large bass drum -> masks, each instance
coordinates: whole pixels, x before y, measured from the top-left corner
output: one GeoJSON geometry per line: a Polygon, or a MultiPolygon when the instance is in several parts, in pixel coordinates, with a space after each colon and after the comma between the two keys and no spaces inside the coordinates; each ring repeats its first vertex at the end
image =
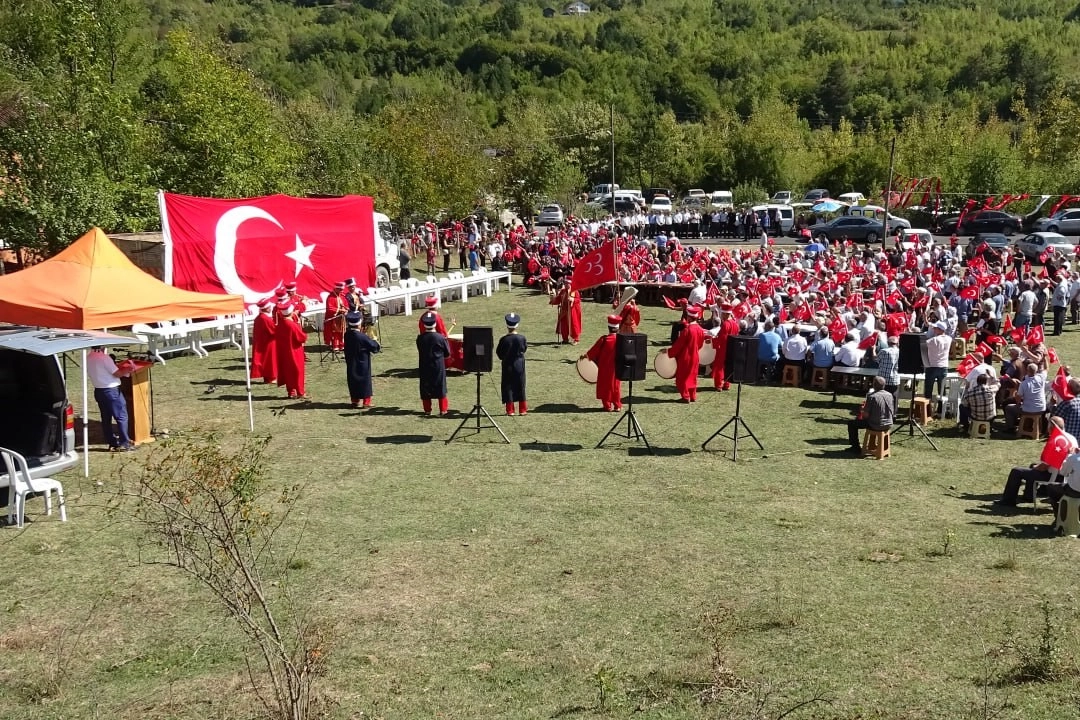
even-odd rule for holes
{"type": "Polygon", "coordinates": [[[712,338],[707,337],[705,342],[699,351],[699,366],[708,366],[714,363],[716,352],[712,342],[712,338]]]}
{"type": "Polygon", "coordinates": [[[598,367],[593,361],[587,358],[580,358],[576,364],[577,373],[584,382],[591,384],[596,384],[598,377],[598,367]]]}
{"type": "Polygon", "coordinates": [[[658,376],[664,379],[671,379],[675,377],[677,370],[677,363],[675,359],[668,356],[668,346],[660,349],[654,359],[653,367],[658,376]]]}

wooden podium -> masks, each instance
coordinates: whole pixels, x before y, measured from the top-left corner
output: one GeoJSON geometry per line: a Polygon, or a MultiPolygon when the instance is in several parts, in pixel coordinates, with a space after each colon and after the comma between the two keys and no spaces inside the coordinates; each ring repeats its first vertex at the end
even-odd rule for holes
{"type": "Polygon", "coordinates": [[[152,430],[153,426],[151,368],[154,363],[139,361],[130,360],[125,361],[132,364],[137,368],[129,376],[121,378],[121,390],[128,406],[128,432],[132,443],[137,444],[154,441],[152,430]]]}

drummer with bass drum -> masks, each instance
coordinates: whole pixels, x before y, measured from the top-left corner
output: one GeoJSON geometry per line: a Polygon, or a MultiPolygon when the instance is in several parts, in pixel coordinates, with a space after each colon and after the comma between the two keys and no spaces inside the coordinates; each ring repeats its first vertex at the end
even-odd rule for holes
{"type": "Polygon", "coordinates": [[[698,305],[691,305],[686,308],[687,324],[674,343],[667,351],[668,356],[676,360],[677,367],[675,376],[676,386],[680,394],[680,401],[686,403],[696,402],[697,392],[697,379],[699,367],[699,355],[705,341],[705,332],[697,321],[702,313],[698,305]]]}

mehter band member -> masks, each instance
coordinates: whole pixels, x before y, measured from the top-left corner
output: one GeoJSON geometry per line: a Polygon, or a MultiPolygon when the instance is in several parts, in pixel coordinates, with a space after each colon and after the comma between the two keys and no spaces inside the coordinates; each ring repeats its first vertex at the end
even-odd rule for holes
{"type": "Polygon", "coordinates": [[[514,403],[518,403],[518,414],[523,415],[527,414],[525,354],[527,350],[527,339],[517,331],[521,318],[516,312],[505,315],[507,333],[500,340],[496,348],[496,355],[502,363],[501,388],[502,399],[507,415],[514,415],[514,403]]]}
{"type": "Polygon", "coordinates": [[[355,407],[362,401],[364,407],[370,407],[373,394],[371,366],[371,355],[380,351],[380,344],[366,334],[367,327],[362,326],[363,317],[361,313],[350,313],[344,317],[348,327],[343,340],[347,380],[351,403],[355,407]]]}
{"type": "Polygon", "coordinates": [[[602,402],[605,411],[620,410],[622,406],[621,393],[621,384],[616,375],[615,369],[617,333],[622,319],[618,314],[607,316],[608,334],[599,338],[583,357],[592,360],[597,366],[596,398],[602,402]]]}
{"type": "Polygon", "coordinates": [[[416,342],[418,351],[420,396],[425,414],[430,415],[433,399],[438,399],[440,415],[447,413],[449,409],[446,382],[446,358],[451,354],[447,338],[438,332],[436,326],[436,313],[426,312],[421,319],[425,332],[417,336],[416,342]]]}

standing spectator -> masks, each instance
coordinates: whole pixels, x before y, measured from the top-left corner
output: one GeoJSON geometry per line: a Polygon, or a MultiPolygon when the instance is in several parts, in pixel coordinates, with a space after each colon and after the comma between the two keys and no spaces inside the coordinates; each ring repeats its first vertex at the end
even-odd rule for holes
{"type": "Polygon", "coordinates": [[[1065,321],[1066,310],[1069,304],[1071,285],[1068,271],[1062,270],[1059,275],[1057,284],[1054,288],[1051,301],[1053,314],[1053,335],[1058,336],[1062,334],[1065,321]]]}
{"type": "MultiPolygon", "coordinates": [[[[924,392],[924,397],[931,400],[944,394],[944,383],[948,369],[948,357],[952,339],[947,333],[947,324],[943,321],[937,321],[931,327],[927,341],[927,364],[925,369],[924,392]]],[[[932,407],[936,407],[936,403],[932,403],[932,407]]]]}
{"type": "Polygon", "coordinates": [[[87,356],[87,375],[94,387],[94,396],[99,408],[102,430],[110,451],[128,452],[135,449],[131,442],[128,432],[128,408],[120,387],[122,378],[130,375],[135,368],[127,361],[119,367],[103,347],[94,347],[87,356]]]}

